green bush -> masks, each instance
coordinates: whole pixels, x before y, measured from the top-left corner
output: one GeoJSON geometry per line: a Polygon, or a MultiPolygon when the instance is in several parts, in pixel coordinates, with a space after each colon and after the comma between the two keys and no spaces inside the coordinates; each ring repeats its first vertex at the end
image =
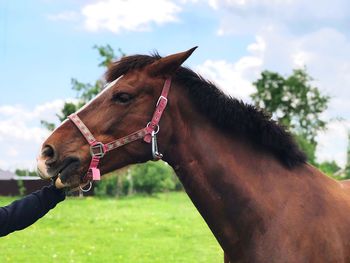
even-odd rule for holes
{"type": "Polygon", "coordinates": [[[174,175],[172,170],[170,166],[164,162],[149,162],[142,165],[135,165],[131,170],[134,186],[135,191],[143,193],[152,194],[158,192],[170,191],[175,189],[174,175]]]}
{"type": "Polygon", "coordinates": [[[111,197],[127,195],[128,193],[129,184],[130,184],[127,179],[127,170],[124,169],[120,171],[116,171],[103,176],[101,181],[97,182],[95,186],[94,191],[95,195],[98,196],[104,197],[109,196],[111,197]]]}
{"type": "Polygon", "coordinates": [[[24,196],[26,192],[26,190],[23,180],[19,180],[21,179],[17,180],[17,184],[19,192],[20,197],[21,196],[24,196]]]}
{"type": "Polygon", "coordinates": [[[150,162],[134,165],[121,170],[103,176],[101,181],[96,184],[95,189],[95,195],[104,197],[105,196],[121,196],[130,195],[136,193],[141,193],[152,194],[160,192],[177,191],[184,189],[171,168],[167,163],[161,161],[155,162],[150,162]]]}
{"type": "Polygon", "coordinates": [[[104,176],[101,181],[97,182],[95,185],[94,191],[95,195],[100,196],[116,196],[116,180],[114,177],[116,176],[104,176]]]}
{"type": "Polygon", "coordinates": [[[318,169],[319,169],[328,176],[334,179],[338,180],[342,180],[349,179],[347,176],[346,171],[343,171],[339,165],[333,160],[331,161],[325,161],[321,163],[317,164],[318,169]]]}

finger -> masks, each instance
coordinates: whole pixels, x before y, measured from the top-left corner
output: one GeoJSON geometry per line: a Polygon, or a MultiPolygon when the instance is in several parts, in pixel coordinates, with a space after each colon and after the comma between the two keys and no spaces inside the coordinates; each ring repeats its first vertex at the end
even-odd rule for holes
{"type": "Polygon", "coordinates": [[[55,187],[59,189],[61,189],[65,187],[66,187],[66,185],[62,183],[61,179],[59,178],[61,177],[57,177],[57,179],[55,181],[55,187]]]}

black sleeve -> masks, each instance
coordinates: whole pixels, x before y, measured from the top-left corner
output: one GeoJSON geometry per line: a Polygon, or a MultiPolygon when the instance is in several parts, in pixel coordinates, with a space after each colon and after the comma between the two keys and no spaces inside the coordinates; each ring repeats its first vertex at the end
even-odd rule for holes
{"type": "Polygon", "coordinates": [[[65,193],[63,190],[57,189],[52,185],[51,186],[47,186],[37,191],[30,194],[19,200],[15,201],[9,205],[4,207],[0,207],[0,237],[8,234],[14,231],[23,229],[27,227],[32,224],[47,213],[51,209],[55,207],[57,203],[62,202],[65,198],[65,193]]]}

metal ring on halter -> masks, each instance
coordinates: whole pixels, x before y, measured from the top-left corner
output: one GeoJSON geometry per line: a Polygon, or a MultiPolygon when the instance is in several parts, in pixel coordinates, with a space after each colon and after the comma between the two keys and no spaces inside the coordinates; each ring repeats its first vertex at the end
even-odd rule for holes
{"type": "MultiPolygon", "coordinates": [[[[154,130],[154,134],[157,134],[159,132],[159,128],[160,129],[158,124],[154,127],[157,129],[154,130]]],[[[151,122],[148,122],[146,126],[147,127],[149,127],[151,124],[151,122]]]]}
{"type": "Polygon", "coordinates": [[[88,189],[84,189],[84,188],[80,186],[82,185],[79,185],[79,189],[83,192],[89,192],[91,190],[92,186],[92,182],[90,181],[89,180],[89,185],[88,189]]]}

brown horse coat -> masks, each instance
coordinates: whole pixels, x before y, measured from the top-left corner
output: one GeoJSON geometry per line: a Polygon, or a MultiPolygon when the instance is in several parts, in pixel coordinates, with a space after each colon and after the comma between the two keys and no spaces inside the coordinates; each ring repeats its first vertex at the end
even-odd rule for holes
{"type": "MultiPolygon", "coordinates": [[[[206,81],[192,71],[180,66],[195,49],[165,57],[136,55],[124,58],[110,67],[106,76],[108,83],[122,76],[114,85],[104,92],[77,114],[100,142],[108,142],[129,134],[143,127],[150,120],[165,79],[170,76],[173,80],[167,108],[161,120],[158,141],[165,160],[172,166],[184,186],[187,193],[205,220],[225,252],[226,261],[235,262],[274,262],[293,263],[350,262],[350,207],[349,182],[339,183],[329,178],[306,162],[304,154],[300,151],[290,135],[261,111],[225,95],[211,83],[206,81]]],[[[66,121],[44,142],[42,154],[39,158],[39,168],[43,177],[49,178],[59,175],[62,182],[71,187],[78,186],[90,162],[89,147],[79,131],[70,121],[66,121]]],[[[101,160],[101,171],[106,172],[131,164],[151,160],[150,145],[141,140],[129,144],[109,153],[101,160]]]]}

